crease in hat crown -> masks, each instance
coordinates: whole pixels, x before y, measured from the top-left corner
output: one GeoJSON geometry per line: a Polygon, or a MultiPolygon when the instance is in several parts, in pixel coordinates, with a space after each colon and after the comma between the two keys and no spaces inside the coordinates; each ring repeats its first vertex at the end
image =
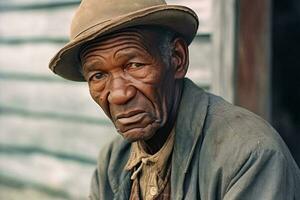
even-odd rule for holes
{"type": "Polygon", "coordinates": [[[85,81],[79,69],[81,65],[78,54],[81,45],[95,38],[108,33],[137,25],[152,25],[165,26],[182,35],[189,44],[196,34],[198,26],[198,19],[196,14],[190,9],[183,6],[167,5],[164,0],[82,0],[82,1],[72,20],[70,34],[70,42],[63,47],[52,59],[49,64],[51,70],[58,75],[64,78],[75,81],[85,81]]]}
{"type": "Polygon", "coordinates": [[[71,31],[70,38],[72,39],[76,37],[82,30],[86,30],[95,25],[99,23],[108,21],[111,19],[133,12],[154,6],[162,5],[166,5],[166,2],[161,0],[116,0],[118,1],[112,0],[83,0],[78,9],[72,21],[71,26],[71,31]]]}

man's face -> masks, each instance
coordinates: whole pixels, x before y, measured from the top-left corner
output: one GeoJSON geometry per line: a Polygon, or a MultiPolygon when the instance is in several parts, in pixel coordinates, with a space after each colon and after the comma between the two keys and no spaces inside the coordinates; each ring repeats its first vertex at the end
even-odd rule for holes
{"type": "Polygon", "coordinates": [[[88,82],[91,96],[101,107],[112,121],[120,134],[126,139],[130,141],[145,140],[150,139],[160,128],[164,127],[173,104],[175,88],[175,71],[171,65],[163,61],[158,48],[157,36],[153,33],[140,33],[136,31],[132,31],[115,34],[111,37],[105,39],[88,45],[81,53],[81,58],[84,76],[88,82]]]}

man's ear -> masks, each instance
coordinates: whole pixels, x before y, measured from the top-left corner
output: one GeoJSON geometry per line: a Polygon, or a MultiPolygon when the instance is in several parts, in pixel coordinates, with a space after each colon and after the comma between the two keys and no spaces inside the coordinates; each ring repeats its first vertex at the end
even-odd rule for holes
{"type": "Polygon", "coordinates": [[[186,74],[188,69],[189,63],[188,47],[184,39],[180,38],[175,38],[173,41],[172,60],[172,64],[175,69],[175,79],[180,79],[184,78],[186,74]]]}

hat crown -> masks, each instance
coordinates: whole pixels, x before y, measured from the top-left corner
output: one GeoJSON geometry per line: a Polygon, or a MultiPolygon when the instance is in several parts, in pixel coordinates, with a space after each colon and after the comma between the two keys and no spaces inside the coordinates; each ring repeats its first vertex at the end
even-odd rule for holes
{"type": "Polygon", "coordinates": [[[108,21],[111,19],[116,18],[123,15],[153,6],[164,5],[167,3],[163,0],[82,0],[82,1],[73,18],[71,25],[70,38],[73,39],[75,38],[83,32],[98,24],[100,24],[108,21]]]}

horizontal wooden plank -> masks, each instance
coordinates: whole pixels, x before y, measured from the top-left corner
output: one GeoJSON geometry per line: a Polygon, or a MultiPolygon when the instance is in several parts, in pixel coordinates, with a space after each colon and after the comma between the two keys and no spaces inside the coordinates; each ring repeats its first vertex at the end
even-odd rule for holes
{"type": "Polygon", "coordinates": [[[198,34],[208,34],[212,33],[212,0],[167,0],[168,3],[171,4],[183,5],[191,8],[195,11],[198,16],[199,20],[199,25],[198,34]]]}
{"type": "Polygon", "coordinates": [[[31,37],[22,37],[24,38],[16,37],[10,37],[0,38],[0,44],[3,45],[16,45],[29,43],[30,44],[40,44],[44,43],[57,44],[64,44],[68,42],[70,40],[66,37],[60,37],[42,36],[33,37],[35,36],[31,37]]]}
{"type": "Polygon", "coordinates": [[[76,154],[76,152],[73,153],[73,154],[66,152],[61,151],[61,152],[56,149],[53,150],[42,147],[33,146],[16,144],[0,144],[0,154],[16,154],[23,155],[38,154],[42,154],[48,156],[54,157],[58,159],[68,160],[73,161],[79,162],[83,164],[96,164],[96,157],[90,157],[90,158],[83,156],[85,155],[76,154]]]}
{"type": "Polygon", "coordinates": [[[77,3],[75,2],[79,3],[81,1],[79,0],[11,0],[7,1],[1,1],[0,5],[2,6],[6,6],[21,5],[32,5],[41,4],[58,3],[56,4],[63,3],[77,3]]]}
{"type": "MultiPolygon", "coordinates": [[[[18,200],[22,199],[39,200],[70,200],[70,198],[63,194],[58,193],[52,194],[47,193],[49,192],[39,191],[39,190],[32,187],[32,185],[29,185],[25,183],[19,184],[19,181],[8,179],[8,182],[17,182],[16,184],[22,186],[18,187],[8,186],[4,184],[0,184],[0,199],[18,200]]],[[[2,179],[5,177],[1,177],[1,178],[0,182],[2,182],[1,180],[5,181],[7,181],[2,179]]]]}
{"type": "Polygon", "coordinates": [[[66,7],[68,8],[58,9],[45,10],[23,11],[0,12],[0,24],[7,24],[9,21],[9,26],[0,26],[0,33],[2,40],[6,38],[17,38],[19,37],[23,38],[30,37],[28,38],[37,37],[45,37],[45,36],[57,38],[64,38],[69,35],[69,30],[71,19],[75,11],[75,7],[66,7]]]}
{"type": "Polygon", "coordinates": [[[75,114],[68,114],[57,112],[34,111],[24,108],[16,107],[12,107],[0,105],[0,111],[2,115],[6,115],[6,116],[10,115],[14,115],[31,118],[38,119],[62,120],[65,122],[79,123],[95,125],[101,126],[105,126],[109,125],[110,122],[106,119],[101,119],[98,117],[92,117],[75,114]]]}
{"type": "Polygon", "coordinates": [[[118,136],[113,126],[97,126],[88,124],[65,122],[64,120],[44,119],[39,119],[20,116],[4,115],[0,115],[0,145],[1,149],[10,149],[10,152],[23,152],[25,153],[40,152],[54,156],[68,159],[91,163],[95,160],[100,149],[113,138],[118,136]]]}
{"type": "Polygon", "coordinates": [[[27,82],[12,82],[0,79],[0,106],[3,110],[7,109],[7,111],[15,109],[16,111],[20,110],[20,112],[24,111],[24,112],[28,111],[40,113],[41,116],[47,113],[60,113],[66,116],[70,115],[77,116],[84,116],[90,118],[98,118],[101,120],[106,120],[107,118],[98,105],[94,102],[90,96],[88,88],[86,83],[69,82],[72,84],[58,83],[52,83],[44,82],[38,83],[26,81],[27,82]]]}
{"type": "MultiPolygon", "coordinates": [[[[44,196],[46,196],[67,199],[84,199],[88,196],[90,181],[91,177],[96,165],[90,165],[79,163],[72,161],[59,159],[41,154],[24,155],[12,154],[4,154],[0,153],[0,169],[1,185],[8,187],[19,189],[22,188],[30,188],[38,194],[38,192],[44,196]]],[[[0,198],[4,200],[8,198],[0,198]]],[[[7,192],[6,195],[10,196],[7,192]]],[[[23,197],[22,199],[28,199],[23,197]]]]}
{"type": "Polygon", "coordinates": [[[57,83],[73,84],[73,82],[66,80],[58,76],[52,76],[39,74],[16,72],[0,71],[0,79],[12,82],[17,81],[27,81],[35,83],[38,82],[57,83]]]}
{"type": "Polygon", "coordinates": [[[0,55],[2,55],[0,58],[0,64],[1,68],[0,71],[25,73],[32,74],[40,74],[44,75],[53,76],[53,74],[49,68],[48,69],[48,64],[50,60],[54,55],[63,45],[53,44],[23,44],[21,45],[0,45],[0,55]]]}
{"type": "Polygon", "coordinates": [[[45,0],[38,1],[34,0],[11,0],[9,1],[0,1],[0,12],[20,11],[27,10],[41,9],[45,9],[49,10],[50,9],[63,8],[61,7],[65,8],[69,6],[73,6],[75,5],[77,6],[80,2],[80,0],[51,0],[53,1],[45,0]]]}

